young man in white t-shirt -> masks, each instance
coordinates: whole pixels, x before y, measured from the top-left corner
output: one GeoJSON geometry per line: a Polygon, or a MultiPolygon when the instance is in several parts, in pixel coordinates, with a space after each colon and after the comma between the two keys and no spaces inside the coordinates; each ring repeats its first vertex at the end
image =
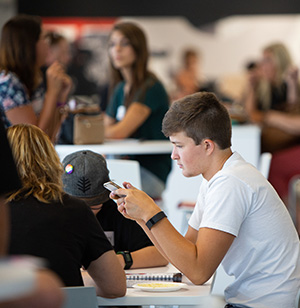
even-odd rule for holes
{"type": "Polygon", "coordinates": [[[203,284],[210,278],[221,262],[227,274],[235,276],[235,280],[225,291],[225,298],[229,307],[275,308],[294,307],[295,298],[300,285],[300,249],[298,236],[289,214],[284,205],[271,185],[253,166],[248,163],[237,153],[231,151],[231,122],[227,110],[218,100],[214,94],[202,92],[191,95],[173,103],[163,119],[163,131],[173,144],[172,159],[176,161],[184,176],[190,177],[202,174],[203,180],[194,212],[189,222],[189,227],[185,237],[175,230],[164,214],[148,195],[132,187],[130,183],[124,183],[125,189],[119,189],[110,195],[116,199],[118,194],[127,196],[117,199],[119,211],[125,216],[135,219],[144,229],[153,242],[165,257],[188,277],[194,284],[203,284]]]}

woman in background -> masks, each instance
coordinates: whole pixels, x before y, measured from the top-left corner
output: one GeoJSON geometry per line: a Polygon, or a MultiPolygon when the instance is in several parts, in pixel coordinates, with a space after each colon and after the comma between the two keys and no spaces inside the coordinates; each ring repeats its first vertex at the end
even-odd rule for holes
{"type": "Polygon", "coordinates": [[[293,66],[290,54],[286,47],[280,43],[275,43],[264,48],[262,61],[259,65],[259,73],[255,78],[249,74],[248,91],[246,92],[245,107],[248,116],[251,121],[262,125],[261,142],[261,148],[262,152],[269,152],[273,153],[298,143],[298,138],[292,135],[287,133],[276,127],[270,127],[264,120],[266,112],[270,110],[275,110],[290,113],[299,113],[299,92],[298,69],[293,66]]]}
{"type": "Polygon", "coordinates": [[[256,111],[279,110],[283,110],[288,111],[294,108],[299,102],[299,95],[298,72],[297,68],[293,67],[292,60],[289,52],[285,46],[281,43],[274,43],[264,48],[262,61],[260,62],[261,78],[254,81],[249,79],[247,98],[245,104],[246,109],[251,119],[256,122],[261,120],[260,117],[255,118],[256,111]]]}
{"type": "MultiPolygon", "coordinates": [[[[162,120],[169,107],[169,99],[164,87],[154,74],[147,69],[149,54],[145,35],[141,29],[133,23],[129,22],[122,22],[116,24],[113,28],[109,40],[109,56],[111,67],[111,83],[112,93],[109,105],[106,110],[105,125],[105,137],[114,139],[135,138],[145,140],[163,140],[165,138],[161,131],[162,120]]],[[[169,154],[163,155],[140,155],[130,156],[130,159],[138,160],[141,166],[142,189],[149,193],[152,198],[159,199],[165,187],[166,180],[171,168],[171,160],[169,154]]]]}
{"type": "Polygon", "coordinates": [[[49,45],[49,50],[48,55],[46,59],[46,66],[50,66],[52,64],[56,61],[57,61],[65,67],[63,68],[67,68],[70,63],[72,57],[71,54],[70,45],[68,41],[64,36],[60,34],[55,32],[50,31],[46,33],[45,38],[47,41],[49,45]]]}
{"type": "Polygon", "coordinates": [[[17,15],[9,20],[3,27],[2,32],[0,46],[0,115],[3,119],[6,127],[14,124],[23,123],[33,124],[38,126],[48,134],[53,142],[60,125],[59,116],[60,110],[66,101],[72,84],[71,80],[60,63],[56,62],[51,65],[47,71],[47,91],[43,86],[41,68],[45,63],[48,52],[48,46],[41,25],[41,19],[35,16],[21,15],[17,15]]]}
{"type": "Polygon", "coordinates": [[[192,49],[186,49],[183,54],[183,66],[181,70],[176,74],[175,78],[176,88],[177,88],[173,99],[178,99],[190,94],[200,91],[202,80],[201,82],[199,71],[201,63],[201,56],[196,50],[192,49]]]}

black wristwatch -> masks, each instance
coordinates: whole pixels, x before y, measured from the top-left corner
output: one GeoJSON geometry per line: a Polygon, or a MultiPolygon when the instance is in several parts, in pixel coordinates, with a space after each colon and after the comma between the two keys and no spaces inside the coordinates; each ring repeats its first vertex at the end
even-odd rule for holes
{"type": "Polygon", "coordinates": [[[130,268],[132,266],[133,262],[131,254],[129,251],[120,251],[116,253],[118,254],[122,254],[125,262],[125,264],[124,268],[125,270],[130,268]]]}
{"type": "Polygon", "coordinates": [[[165,217],[167,217],[165,213],[162,211],[160,211],[146,222],[146,225],[150,231],[151,229],[154,225],[165,217]]]}

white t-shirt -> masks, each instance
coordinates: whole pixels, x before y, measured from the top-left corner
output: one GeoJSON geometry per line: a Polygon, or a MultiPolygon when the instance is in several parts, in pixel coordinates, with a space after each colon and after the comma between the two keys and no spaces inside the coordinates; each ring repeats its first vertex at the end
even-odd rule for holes
{"type": "Polygon", "coordinates": [[[300,248],[298,236],[290,216],[286,208],[271,185],[258,170],[242,158],[236,151],[226,162],[221,170],[214,175],[208,182],[203,178],[194,212],[189,221],[189,225],[196,230],[206,227],[223,231],[232,234],[236,237],[233,243],[224,258],[222,264],[227,274],[235,276],[235,281],[225,289],[226,302],[245,305],[255,308],[286,308],[293,307],[297,291],[300,287],[300,248]]]}

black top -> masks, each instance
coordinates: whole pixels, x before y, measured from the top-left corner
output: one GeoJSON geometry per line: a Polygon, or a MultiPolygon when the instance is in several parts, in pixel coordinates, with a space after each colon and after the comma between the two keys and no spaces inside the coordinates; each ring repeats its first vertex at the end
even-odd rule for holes
{"type": "Polygon", "coordinates": [[[83,285],[80,269],[82,265],[87,269],[91,262],[95,260],[107,251],[112,250],[112,247],[106,237],[100,225],[89,207],[82,201],[65,194],[63,200],[63,204],[59,202],[48,204],[39,202],[36,198],[30,197],[24,200],[10,202],[11,216],[11,240],[9,250],[9,254],[27,254],[43,258],[47,261],[47,267],[51,269],[59,275],[64,282],[66,286],[76,286],[83,285]]]}
{"type": "Polygon", "coordinates": [[[103,204],[102,209],[97,213],[97,218],[106,234],[109,239],[113,241],[112,244],[114,248],[115,252],[122,251],[126,250],[132,252],[148,246],[153,246],[153,244],[144,231],[135,221],[126,218],[117,210],[117,206],[115,202],[110,200],[103,204]]]}
{"type": "MultiPolygon", "coordinates": [[[[286,109],[287,99],[287,85],[285,81],[278,86],[279,87],[271,86],[271,90],[270,105],[269,109],[274,110],[279,110],[281,111],[286,109]]],[[[261,101],[259,101],[258,104],[258,108],[259,110],[263,110],[265,109],[261,101]]]]}
{"type": "Polygon", "coordinates": [[[2,195],[18,189],[22,186],[21,185],[16,168],[9,143],[7,139],[6,133],[1,117],[0,118],[0,143],[1,147],[0,154],[0,161],[2,162],[0,172],[1,175],[0,180],[0,195],[2,195]]]}

